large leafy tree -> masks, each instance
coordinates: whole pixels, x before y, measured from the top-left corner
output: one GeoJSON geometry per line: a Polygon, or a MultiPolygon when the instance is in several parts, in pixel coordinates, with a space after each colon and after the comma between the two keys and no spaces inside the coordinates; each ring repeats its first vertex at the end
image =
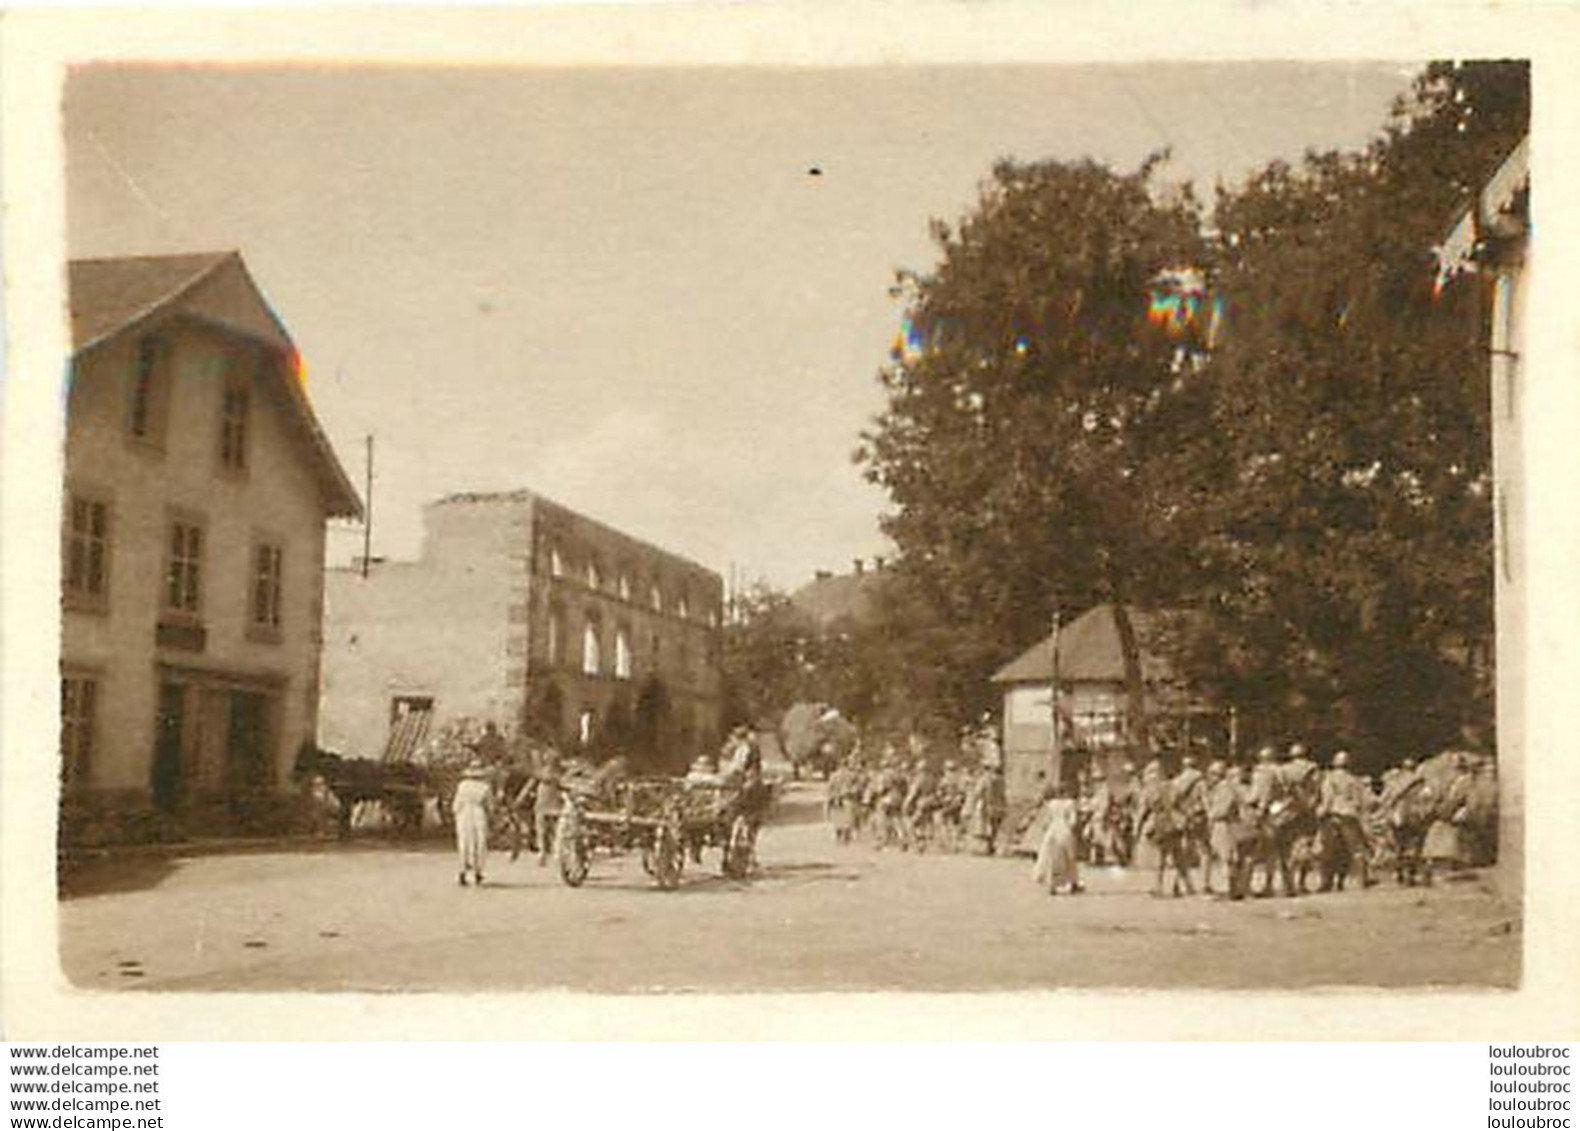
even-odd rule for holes
{"type": "Polygon", "coordinates": [[[785,594],[761,582],[742,593],[732,604],[732,615],[723,632],[722,666],[726,725],[755,724],[769,720],[808,691],[810,622],[785,594]]]}
{"type": "Polygon", "coordinates": [[[1165,505],[1153,459],[1177,443],[1177,432],[1199,414],[1190,354],[1177,335],[1178,319],[1148,319],[1162,278],[1203,260],[1198,211],[1188,192],[1159,192],[1154,158],[1132,173],[1117,173],[1095,163],[998,163],[982,189],[978,208],[955,228],[933,224],[942,259],[933,273],[901,275],[909,331],[881,375],[890,402],[857,454],[871,480],[887,488],[895,507],[883,525],[902,552],[899,567],[913,615],[913,642],[949,635],[929,679],[941,714],[961,716],[980,705],[991,668],[1046,633],[1056,609],[1069,614],[1101,600],[1116,603],[1127,645],[1134,719],[1141,720],[1140,675],[1125,613],[1132,603],[1171,597],[1183,562],[1171,550],[1175,509],[1165,505]]]}
{"type": "MultiPolygon", "coordinates": [[[[1358,154],[1312,154],[1295,167],[1276,163],[1218,200],[1207,239],[1190,193],[1162,191],[1152,161],[1130,174],[1087,163],[999,164],[960,226],[933,225],[942,258],[932,273],[901,276],[910,329],[881,376],[890,400],[857,456],[895,504],[884,525],[899,547],[904,607],[891,610],[889,658],[923,671],[915,697],[956,716],[981,704],[991,667],[1045,633],[1053,609],[1078,610],[1096,602],[1188,606],[1204,613],[1170,633],[1195,679],[1239,707],[1258,735],[1294,730],[1378,757],[1435,745],[1489,719],[1492,581],[1489,417],[1482,284],[1465,278],[1439,288],[1432,247],[1526,126],[1529,78],[1521,64],[1441,64],[1427,68],[1373,145],[1358,154]],[[1226,319],[1176,317],[1196,309],[1159,292],[1169,276],[1201,278],[1226,319]]],[[[1134,705],[1140,702],[1134,638],[1121,615],[1134,705]]]]}
{"type": "Polygon", "coordinates": [[[1519,64],[1439,64],[1426,69],[1377,141],[1360,154],[1311,154],[1297,167],[1275,164],[1217,202],[1213,285],[1227,307],[1226,330],[1207,371],[1212,417],[1193,442],[1169,453],[1168,473],[1199,488],[1180,499],[1196,531],[1197,607],[1208,613],[1192,649],[1193,670],[1241,707],[1262,735],[1295,730],[1328,742],[1354,744],[1373,762],[1459,740],[1469,728],[1489,739],[1493,586],[1490,413],[1483,281],[1470,276],[1443,283],[1432,253],[1454,218],[1525,130],[1529,104],[1527,71],[1519,64]]]}

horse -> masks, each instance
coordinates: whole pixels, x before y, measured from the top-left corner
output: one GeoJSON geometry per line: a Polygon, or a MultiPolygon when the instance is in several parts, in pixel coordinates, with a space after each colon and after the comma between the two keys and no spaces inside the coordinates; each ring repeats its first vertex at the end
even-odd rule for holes
{"type": "Polygon", "coordinates": [[[1297,790],[1273,802],[1256,820],[1252,844],[1251,869],[1260,861],[1264,870],[1264,884],[1255,894],[1263,898],[1274,894],[1275,872],[1287,898],[1304,892],[1307,876],[1313,863],[1311,845],[1317,833],[1315,806],[1304,790],[1297,790]]]}
{"type": "Polygon", "coordinates": [[[1436,817],[1437,804],[1430,788],[1423,779],[1417,778],[1408,784],[1389,800],[1386,815],[1387,826],[1394,853],[1395,881],[1402,886],[1415,886],[1420,883],[1430,883],[1430,875],[1423,862],[1423,848],[1428,830],[1436,817]]]}
{"type": "Polygon", "coordinates": [[[1341,817],[1331,814],[1319,819],[1312,849],[1312,857],[1319,874],[1319,891],[1326,893],[1333,891],[1342,892],[1355,860],[1355,855],[1341,817]]]}
{"type": "Polygon", "coordinates": [[[423,769],[413,763],[380,761],[346,756],[320,748],[312,743],[303,743],[293,768],[293,777],[303,780],[319,776],[338,804],[338,836],[343,840],[350,838],[353,816],[357,805],[367,802],[380,804],[391,817],[397,834],[411,834],[420,831],[424,796],[428,784],[423,769]]]}

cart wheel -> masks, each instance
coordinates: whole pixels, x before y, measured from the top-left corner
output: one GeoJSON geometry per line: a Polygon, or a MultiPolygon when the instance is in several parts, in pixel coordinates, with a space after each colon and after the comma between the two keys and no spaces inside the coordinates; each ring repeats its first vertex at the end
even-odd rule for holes
{"type": "Polygon", "coordinates": [[[725,847],[723,866],[726,875],[734,879],[745,879],[750,873],[753,867],[753,840],[750,822],[743,816],[737,816],[731,826],[728,842],[725,847]]]}
{"type": "MultiPolygon", "coordinates": [[[[657,830],[651,852],[652,872],[660,888],[670,891],[679,885],[684,860],[682,849],[678,836],[670,826],[664,825],[657,830]]],[[[649,854],[644,852],[644,862],[649,854]]]]}
{"type": "Polygon", "coordinates": [[[592,856],[588,849],[588,844],[581,834],[581,823],[571,817],[574,810],[566,809],[555,828],[555,857],[559,862],[559,878],[572,888],[579,888],[592,869],[592,856]]]}

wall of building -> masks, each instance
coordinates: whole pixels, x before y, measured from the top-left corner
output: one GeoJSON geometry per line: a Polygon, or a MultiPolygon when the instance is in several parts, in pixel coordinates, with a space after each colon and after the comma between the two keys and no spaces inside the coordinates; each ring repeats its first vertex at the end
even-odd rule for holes
{"type": "Polygon", "coordinates": [[[1492,321],[1491,360],[1496,572],[1495,622],[1498,640],[1496,668],[1496,712],[1500,823],[1499,828],[1499,869],[1508,890],[1522,891],[1524,872],[1526,710],[1525,705],[1527,614],[1524,482],[1524,457],[1521,430],[1522,393],[1520,360],[1524,346],[1524,318],[1527,295],[1526,249],[1522,239],[1496,268],[1492,321]]]}
{"type": "Polygon", "coordinates": [[[426,538],[421,558],[415,562],[374,563],[365,579],[359,570],[335,569],[327,573],[324,662],[319,738],[323,746],[357,756],[380,757],[388,737],[392,702],[397,696],[425,696],[433,698],[435,727],[463,719],[491,720],[508,730],[520,713],[524,668],[513,682],[508,676],[523,635],[524,548],[530,547],[530,508],[521,504],[467,506],[438,503],[425,510],[426,538]]]}
{"type": "Polygon", "coordinates": [[[662,680],[673,726],[674,762],[717,740],[721,705],[720,642],[723,584],[715,573],[527,492],[454,496],[427,507],[425,548],[417,562],[375,564],[367,580],[351,569],[329,571],[320,741],[327,747],[377,757],[386,741],[395,696],[432,697],[434,728],[464,719],[495,722],[508,733],[533,724],[563,743],[577,738],[582,711],[591,711],[594,741],[608,739],[606,726],[623,715],[633,721],[649,679],[662,680]],[[598,634],[598,672],[584,672],[584,638],[589,623],[598,634]],[[617,667],[617,638],[622,632],[629,645],[629,668],[617,667]],[[557,703],[557,719],[540,718],[548,703],[557,703]]]}
{"type": "Polygon", "coordinates": [[[93,765],[81,789],[148,794],[160,664],[252,682],[279,694],[270,746],[275,777],[283,781],[298,744],[314,730],[324,528],[320,489],[306,462],[305,448],[271,397],[254,380],[249,417],[248,468],[240,474],[222,469],[219,454],[223,362],[239,340],[185,320],[160,325],[171,345],[170,397],[157,444],[131,438],[128,425],[138,334],[125,334],[78,358],[71,382],[66,450],[66,499],[77,491],[109,504],[110,523],[107,601],[94,612],[68,606],[63,618],[62,662],[65,673],[92,676],[98,683],[93,765]],[[201,652],[156,644],[172,507],[199,517],[205,529],[201,621],[206,634],[201,652]],[[277,640],[263,640],[249,633],[253,551],[260,536],[279,543],[283,551],[281,629],[277,640]]]}
{"type": "Polygon", "coordinates": [[[552,681],[563,704],[561,731],[572,734],[583,709],[591,710],[600,725],[622,713],[634,713],[649,680],[661,681],[671,714],[670,761],[676,764],[717,743],[723,697],[720,664],[723,582],[716,573],[541,498],[536,503],[528,677],[530,700],[552,681]],[[586,632],[590,624],[598,635],[601,662],[596,676],[584,672],[586,632]],[[622,633],[629,644],[629,671],[617,668],[617,640],[622,633]],[[589,565],[596,567],[596,586],[588,572],[589,565]],[[558,656],[549,654],[557,640],[558,656]]]}
{"type": "MultiPolygon", "coordinates": [[[[1051,709],[1051,688],[1046,684],[1017,684],[1006,687],[1004,698],[1004,735],[1006,790],[1012,801],[1034,800],[1048,784],[1058,781],[1064,768],[1061,760],[1054,757],[1051,709]]],[[[1061,693],[1061,716],[1067,720],[1123,717],[1126,709],[1126,696],[1122,683],[1079,682],[1066,685],[1061,693]]],[[[1075,735],[1066,733],[1062,738],[1067,747],[1075,741],[1075,735]]]]}

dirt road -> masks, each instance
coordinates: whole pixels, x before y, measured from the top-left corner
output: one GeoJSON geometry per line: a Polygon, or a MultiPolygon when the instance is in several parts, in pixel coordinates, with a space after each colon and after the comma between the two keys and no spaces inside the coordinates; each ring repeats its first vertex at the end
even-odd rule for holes
{"type": "Polygon", "coordinates": [[[61,904],[62,960],[69,978],[84,987],[203,990],[489,990],[561,988],[615,992],[650,990],[971,990],[1070,987],[1512,986],[1519,976],[1520,916],[1476,876],[1425,891],[1384,886],[1369,891],[1232,904],[1196,898],[1154,899],[1141,875],[1090,869],[1084,895],[1050,897],[1030,882],[1028,860],[877,852],[865,846],[837,847],[819,817],[820,786],[793,786],[777,820],[761,837],[761,873],[746,883],[724,880],[712,855],[672,893],[656,890],[635,859],[599,859],[586,886],[574,891],[534,860],[496,857],[484,889],[459,888],[447,846],[372,844],[168,860],[143,859],[100,864],[73,881],[77,892],[61,904]]]}

